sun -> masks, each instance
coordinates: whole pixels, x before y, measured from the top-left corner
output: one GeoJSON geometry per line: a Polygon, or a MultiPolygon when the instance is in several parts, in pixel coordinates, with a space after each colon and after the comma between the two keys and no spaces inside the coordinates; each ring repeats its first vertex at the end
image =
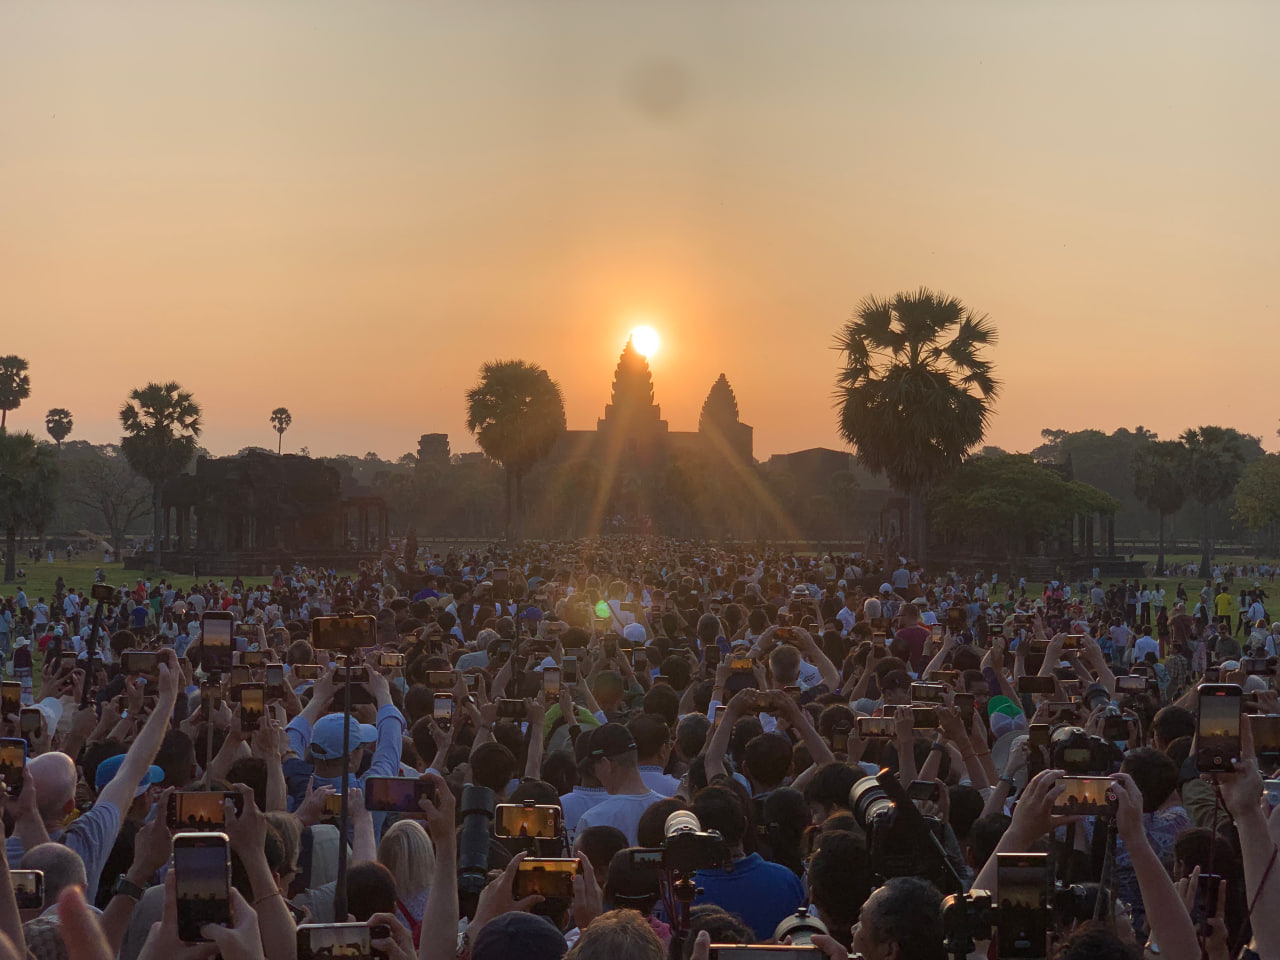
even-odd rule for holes
{"type": "Polygon", "coordinates": [[[630,336],[632,342],[636,350],[648,359],[652,358],[658,351],[660,347],[660,339],[658,333],[652,326],[642,325],[632,329],[630,336]]]}

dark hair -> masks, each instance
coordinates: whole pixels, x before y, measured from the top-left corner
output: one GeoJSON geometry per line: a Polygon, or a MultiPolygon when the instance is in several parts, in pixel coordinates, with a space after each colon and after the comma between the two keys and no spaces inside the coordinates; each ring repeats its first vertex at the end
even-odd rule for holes
{"type": "Polygon", "coordinates": [[[746,945],[756,942],[756,938],[751,928],[722,908],[712,904],[698,904],[690,910],[689,934],[684,943],[683,960],[689,960],[694,949],[698,932],[707,930],[713,943],[746,945]]]}
{"type": "Polygon", "coordinates": [[[1139,960],[1144,954],[1136,944],[1124,943],[1115,932],[1099,921],[1089,921],[1072,930],[1059,946],[1057,960],[1139,960]]]}
{"type": "Polygon", "coordinates": [[[688,714],[680,718],[675,727],[675,736],[677,749],[685,757],[692,757],[697,755],[702,749],[706,742],[711,723],[704,712],[688,714]]]}
{"type": "Polygon", "coordinates": [[[764,733],[751,739],[747,744],[742,756],[742,764],[744,772],[767,789],[773,789],[781,785],[791,768],[792,754],[792,744],[787,737],[779,733],[764,733]]]}
{"type": "Polygon", "coordinates": [[[611,860],[618,851],[625,849],[629,846],[628,839],[620,829],[606,825],[596,825],[587,828],[578,833],[575,839],[575,846],[590,863],[596,876],[602,878],[607,874],[611,860]]]}
{"type": "Polygon", "coordinates": [[[748,818],[736,793],[727,786],[716,784],[707,787],[697,793],[693,800],[692,809],[704,830],[717,830],[730,847],[741,843],[747,830],[748,818]]]}
{"type": "Polygon", "coordinates": [[[862,771],[844,763],[834,761],[825,764],[818,769],[810,780],[805,790],[806,801],[823,805],[828,807],[849,808],[849,792],[853,785],[865,776],[862,771]]]}
{"type": "Polygon", "coordinates": [[[1177,789],[1179,780],[1179,769],[1172,759],[1154,748],[1138,748],[1128,752],[1121,765],[1121,770],[1131,776],[1142,794],[1144,813],[1153,813],[1167,800],[1172,792],[1177,789]]]}
{"type": "Polygon", "coordinates": [[[431,716],[434,708],[434,691],[420,685],[415,685],[408,688],[404,696],[404,709],[406,720],[410,727],[416,724],[421,718],[431,716]]]}
{"type": "Polygon", "coordinates": [[[559,805],[559,794],[553,785],[542,780],[524,777],[510,793],[508,799],[512,803],[523,803],[532,802],[539,805],[559,805]]]}
{"type": "Polygon", "coordinates": [[[1169,705],[1160,709],[1155,715],[1150,726],[1153,736],[1157,736],[1167,745],[1183,737],[1194,737],[1196,730],[1196,717],[1192,711],[1175,705],[1169,705]]]}
{"type": "Polygon", "coordinates": [[[905,670],[899,669],[894,669],[888,671],[881,676],[880,683],[880,687],[881,691],[892,689],[902,689],[909,688],[912,681],[910,676],[905,670]]]}
{"type": "Polygon", "coordinates": [[[497,793],[503,792],[514,775],[517,768],[516,756],[505,746],[495,742],[489,742],[477,747],[471,754],[472,782],[487,787],[497,793]]]}
{"type": "Polygon", "coordinates": [[[397,893],[393,876],[386,866],[376,860],[349,865],[346,876],[346,890],[349,912],[357,921],[366,922],[375,913],[394,913],[397,905],[397,893]]]}
{"type": "Polygon", "coordinates": [[[988,860],[1011,823],[1011,818],[1003,813],[992,813],[980,817],[974,821],[969,832],[969,844],[972,851],[972,862],[979,870],[988,860]]]}
{"type": "Polygon", "coordinates": [[[858,835],[847,831],[824,831],[818,839],[818,846],[809,863],[808,879],[811,902],[819,909],[834,938],[847,949],[851,949],[852,925],[857,922],[859,913],[872,888],[872,872],[865,843],[858,835]]]}
{"type": "Polygon", "coordinates": [[[647,713],[629,720],[627,728],[635,741],[639,758],[650,758],[656,756],[670,741],[670,730],[663,716],[647,713]]]}
{"type": "Polygon", "coordinates": [[[659,716],[669,728],[675,726],[679,718],[679,709],[680,697],[676,690],[665,684],[655,684],[645,695],[643,699],[643,713],[659,716]]]}
{"type": "Polygon", "coordinates": [[[574,756],[566,750],[557,750],[544,757],[540,773],[541,778],[554,786],[560,796],[568,794],[578,782],[577,764],[574,756]]]}
{"type": "Polygon", "coordinates": [[[942,897],[930,883],[915,877],[894,877],[877,890],[874,908],[862,917],[868,926],[871,937],[877,943],[897,943],[900,955],[917,960],[944,960],[946,954],[943,948],[942,897]]]}
{"type": "Polygon", "coordinates": [[[949,821],[958,841],[963,842],[968,836],[974,822],[981,816],[985,802],[980,792],[971,786],[962,784],[949,787],[949,821]]]}
{"type": "Polygon", "coordinates": [[[757,716],[745,716],[739,718],[734,725],[730,737],[729,752],[736,762],[740,762],[745,753],[746,746],[753,739],[763,733],[763,725],[757,716]]]}
{"type": "Polygon", "coordinates": [[[196,764],[195,746],[189,735],[179,729],[171,729],[165,734],[154,763],[164,771],[164,786],[172,786],[180,789],[185,787],[191,782],[192,772],[196,764]]]}
{"type": "Polygon", "coordinates": [[[675,811],[690,809],[685,801],[673,797],[657,801],[649,805],[642,814],[637,825],[637,844],[642,847],[660,847],[664,839],[665,820],[675,811]]]}
{"type": "MultiPolygon", "coordinates": [[[[661,673],[669,679],[674,692],[684,690],[688,685],[692,677],[692,671],[689,661],[683,657],[671,655],[664,658],[659,665],[661,673]]],[[[656,685],[649,693],[662,689],[662,685],[656,685]]]]}
{"type": "Polygon", "coordinates": [[[268,774],[267,761],[261,757],[243,756],[237,758],[227,770],[226,779],[231,784],[243,783],[251,788],[254,801],[259,810],[265,812],[267,808],[267,794],[268,774]]]}
{"type": "Polygon", "coordinates": [[[762,805],[762,818],[758,826],[759,850],[764,859],[787,867],[800,876],[804,875],[803,858],[801,852],[801,844],[805,830],[810,822],[809,808],[801,793],[793,789],[784,787],[772,791],[765,799],[762,805]]]}

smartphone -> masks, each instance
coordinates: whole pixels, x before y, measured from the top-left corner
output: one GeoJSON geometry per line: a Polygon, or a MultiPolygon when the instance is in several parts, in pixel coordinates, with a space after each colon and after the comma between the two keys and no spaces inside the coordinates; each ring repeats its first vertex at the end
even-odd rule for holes
{"type": "Polygon", "coordinates": [[[647,649],[643,647],[636,647],[631,650],[631,660],[633,668],[640,668],[647,669],[649,665],[648,654],[647,649]]]}
{"type": "Polygon", "coordinates": [[[411,777],[382,777],[372,776],[365,779],[364,796],[365,806],[367,810],[395,812],[420,817],[425,815],[418,800],[425,798],[434,802],[436,798],[436,790],[433,782],[411,777]]]}
{"type": "Polygon", "coordinates": [[[44,718],[43,713],[40,709],[33,707],[23,707],[20,712],[20,732],[24,739],[38,737],[41,731],[44,718]]]}
{"type": "Polygon", "coordinates": [[[311,642],[314,649],[341,650],[347,651],[377,645],[377,621],[374,616],[366,614],[315,617],[311,621],[311,642]]]}
{"type": "Polygon", "coordinates": [[[497,718],[502,719],[522,721],[526,719],[526,708],[523,700],[513,699],[498,699],[497,704],[497,718]]]}
{"type": "Polygon", "coordinates": [[[266,706],[266,691],[265,684],[258,682],[244,684],[239,688],[240,702],[240,719],[241,729],[247,731],[258,731],[266,706]]]}
{"type": "Polygon", "coordinates": [[[715,709],[713,720],[713,725],[718,724],[722,719],[727,708],[727,705],[723,704],[718,704],[715,709]]]}
{"type": "Polygon", "coordinates": [[[384,924],[372,924],[357,922],[324,924],[304,924],[297,927],[297,960],[373,960],[386,956],[373,948],[372,941],[390,937],[390,927],[384,924]]]}
{"type": "Polygon", "coordinates": [[[857,724],[858,735],[865,739],[891,739],[896,736],[896,724],[893,717],[857,717],[857,724]]]}
{"type": "Polygon", "coordinates": [[[386,668],[404,668],[406,661],[406,657],[404,653],[385,651],[381,651],[379,657],[379,666],[386,668]]]}
{"type": "Polygon", "coordinates": [[[299,681],[314,681],[318,679],[321,673],[321,667],[317,664],[295,664],[290,667],[291,674],[299,681]]]}
{"type": "Polygon", "coordinates": [[[931,706],[920,706],[913,703],[911,707],[913,718],[912,729],[936,729],[939,723],[936,709],[931,706]]]}
{"type": "Polygon", "coordinates": [[[224,700],[220,681],[206,680],[201,685],[202,706],[205,720],[209,719],[211,713],[221,705],[224,700]]]}
{"type": "Polygon", "coordinates": [[[998,936],[1000,960],[1011,958],[1045,958],[1048,954],[1047,938],[1049,922],[1048,897],[1050,882],[1048,853],[997,853],[996,898],[999,910],[998,936]]]}
{"type": "Polygon", "coordinates": [[[937,670],[930,675],[930,679],[934,682],[955,687],[954,686],[958,683],[960,675],[959,671],[955,670],[937,670]]]}
{"type": "Polygon", "coordinates": [[[224,611],[209,611],[201,617],[201,664],[206,673],[230,670],[232,663],[234,618],[231,613],[224,611]]]}
{"type": "Polygon", "coordinates": [[[1102,730],[1103,739],[1114,741],[1127,741],[1131,734],[1129,721],[1123,716],[1112,715],[1103,717],[1102,730]]]}
{"type": "Polygon", "coordinates": [[[332,817],[339,817],[341,814],[341,795],[336,793],[331,795],[326,796],[323,805],[323,812],[325,816],[332,817]]]}
{"type": "Polygon", "coordinates": [[[455,708],[453,694],[436,691],[433,698],[433,719],[441,728],[446,730],[450,728],[455,708]]]}
{"type": "Polygon", "coordinates": [[[557,839],[561,834],[561,808],[556,805],[537,805],[531,804],[498,804],[495,809],[494,830],[497,837],[557,839]]]}
{"type": "Polygon", "coordinates": [[[1198,690],[1198,713],[1196,739],[1197,768],[1200,772],[1219,773],[1232,771],[1241,751],[1241,717],[1243,694],[1240,686],[1232,684],[1201,684],[1198,690]]]}
{"type": "Polygon", "coordinates": [[[227,926],[231,925],[230,900],[230,845],[226,834],[219,832],[177,833],[173,838],[172,868],[174,873],[178,911],[178,936],[182,941],[192,943],[206,941],[199,931],[206,925],[211,924],[227,926]]]}
{"type": "Polygon", "coordinates": [[[1116,689],[1118,693],[1145,694],[1148,688],[1148,678],[1144,676],[1130,674],[1132,675],[1121,675],[1116,677],[1116,689]]]}
{"type": "Polygon", "coordinates": [[[1255,753],[1259,759],[1275,760],[1280,758],[1280,715],[1263,715],[1255,714],[1248,717],[1251,730],[1255,753]]]}
{"type": "Polygon", "coordinates": [[[518,900],[528,896],[539,895],[549,899],[573,900],[573,880],[579,869],[578,859],[527,858],[519,863],[513,885],[513,895],[518,900]]]}
{"type": "Polygon", "coordinates": [[[931,640],[937,641],[942,638],[944,630],[943,624],[939,623],[936,623],[930,626],[931,640]]]}
{"type": "Polygon", "coordinates": [[[1058,783],[1065,785],[1066,789],[1054,802],[1052,809],[1053,814],[1066,816],[1079,815],[1094,816],[1104,814],[1114,807],[1116,800],[1113,781],[1108,777],[1082,776],[1064,776],[1059,779],[1058,783]]]}
{"type": "MultiPolygon", "coordinates": [[[[356,666],[344,667],[340,666],[336,668],[334,674],[335,682],[340,686],[345,683],[347,675],[350,674],[350,681],[353,686],[369,682],[369,671],[366,665],[361,664],[356,666]]],[[[353,703],[357,701],[353,690],[353,703]]]]}
{"type": "Polygon", "coordinates": [[[559,667],[545,667],[542,672],[542,688],[545,694],[550,698],[554,699],[559,697],[561,677],[561,671],[559,667]]]}
{"type": "Polygon", "coordinates": [[[1083,634],[1071,633],[1073,634],[1067,634],[1063,643],[1062,649],[1075,651],[1085,649],[1087,637],[1083,634]]]}
{"type": "Polygon", "coordinates": [[[1195,906],[1193,910],[1193,921],[1199,926],[1207,919],[1213,917],[1217,914],[1220,885],[1223,879],[1222,875],[1216,874],[1203,873],[1199,876],[1195,906]]]}
{"type": "Polygon", "coordinates": [[[425,683],[429,689],[438,690],[452,690],[456,685],[457,680],[455,671],[449,670],[431,670],[426,672],[425,683]]]}
{"type": "Polygon", "coordinates": [[[770,945],[764,944],[746,945],[710,944],[709,960],[822,960],[826,955],[820,948],[810,945],[770,945]]]}
{"type": "Polygon", "coordinates": [[[967,624],[966,610],[962,607],[952,607],[948,608],[946,615],[946,623],[949,630],[954,633],[964,630],[967,624]]]}
{"type": "Polygon", "coordinates": [[[1051,676],[1020,676],[1017,681],[1017,690],[1018,694],[1053,695],[1056,691],[1056,679],[1051,676]]]}
{"type": "Polygon", "coordinates": [[[3,681],[0,685],[0,712],[6,717],[18,717],[21,709],[22,685],[21,681],[3,681]]]}
{"type": "Polygon", "coordinates": [[[996,623],[992,623],[988,625],[988,634],[993,637],[1004,635],[1004,624],[998,622],[996,623]]]}
{"type": "Polygon", "coordinates": [[[618,645],[616,637],[605,637],[602,641],[602,648],[603,654],[606,659],[612,659],[618,656],[618,645]]]}
{"type": "Polygon", "coordinates": [[[912,700],[917,702],[943,704],[946,698],[947,688],[942,684],[923,682],[913,682],[910,686],[910,696],[912,700]]]}
{"type": "Polygon", "coordinates": [[[139,676],[159,681],[159,653],[154,651],[132,650],[126,650],[121,655],[121,668],[123,672],[131,676],[139,676]]]}
{"type": "Polygon", "coordinates": [[[92,600],[98,603],[111,603],[115,601],[116,592],[114,587],[107,583],[95,582],[90,589],[90,596],[92,600]]]}
{"type": "Polygon", "coordinates": [[[941,791],[937,782],[928,780],[913,780],[907,790],[908,797],[914,801],[921,801],[936,802],[940,799],[941,791]]]}
{"type": "Polygon", "coordinates": [[[233,801],[237,817],[244,813],[244,796],[237,791],[174,791],[169,797],[166,813],[166,824],[173,830],[203,831],[220,830],[225,824],[225,800],[229,798],[233,801]]]}
{"type": "Polygon", "coordinates": [[[260,668],[266,664],[267,660],[267,656],[266,651],[251,651],[247,650],[239,653],[240,663],[252,669],[260,668]]]}
{"type": "Polygon", "coordinates": [[[77,668],[77,655],[73,652],[71,653],[61,653],[59,660],[59,673],[68,673],[77,668]]]}
{"type": "Polygon", "coordinates": [[[268,663],[265,668],[265,680],[266,696],[272,700],[282,699],[285,695],[284,665],[276,663],[268,663]]]}
{"type": "Polygon", "coordinates": [[[1028,728],[1028,745],[1030,749],[1028,765],[1028,779],[1047,769],[1052,728],[1050,723],[1031,723],[1028,728]]]}
{"type": "MultiPolygon", "coordinates": [[[[236,688],[252,681],[252,670],[248,665],[238,664],[231,667],[229,683],[233,692],[236,688]]],[[[233,693],[231,699],[237,699],[233,693]]]]}
{"type": "Polygon", "coordinates": [[[706,668],[713,670],[718,667],[721,661],[721,652],[720,648],[717,644],[713,644],[705,648],[703,655],[704,664],[706,668]]]}
{"type": "Polygon", "coordinates": [[[1051,701],[1046,705],[1050,724],[1065,723],[1075,723],[1077,719],[1076,703],[1072,701],[1051,701]]]}
{"type": "Polygon", "coordinates": [[[953,695],[954,706],[959,710],[961,719],[966,731],[972,730],[975,707],[975,694],[958,692],[953,695]]]}
{"type": "Polygon", "coordinates": [[[11,883],[15,898],[18,910],[41,910],[44,906],[44,873],[40,870],[20,870],[16,869],[10,871],[11,883]]]}
{"type": "Polygon", "coordinates": [[[566,684],[576,684],[578,681],[578,662],[575,657],[565,656],[562,662],[562,681],[566,684]]]}
{"type": "Polygon", "coordinates": [[[0,782],[4,783],[10,797],[15,798],[20,795],[23,785],[23,770],[25,766],[27,747],[26,740],[19,738],[1,738],[0,743],[0,782]]]}
{"type": "Polygon", "coordinates": [[[749,657],[740,656],[735,654],[731,657],[730,664],[731,670],[735,672],[744,672],[749,673],[753,671],[754,661],[749,657]]]}

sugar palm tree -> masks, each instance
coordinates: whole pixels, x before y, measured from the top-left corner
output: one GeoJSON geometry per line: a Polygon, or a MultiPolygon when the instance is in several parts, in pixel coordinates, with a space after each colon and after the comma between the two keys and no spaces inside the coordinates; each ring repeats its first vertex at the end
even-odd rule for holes
{"type": "Polygon", "coordinates": [[[149,383],[146,387],[134,390],[119,412],[125,434],[119,447],[132,468],[152,485],[154,565],[160,568],[162,561],[162,490],[165,483],[182,472],[194,457],[201,428],[201,409],[190,392],[184,390],[175,381],[162,384],[149,383]]]}
{"type": "Polygon", "coordinates": [[[484,363],[478,384],[467,392],[467,427],[485,454],[503,467],[506,478],[506,510],[505,533],[508,540],[519,538],[522,503],[522,480],[532,466],[547,456],[566,427],[563,396],[557,383],[537,364],[514,360],[484,363]]]}
{"type": "Polygon", "coordinates": [[[5,430],[8,411],[16,409],[30,394],[30,378],[27,372],[28,363],[25,359],[15,355],[0,356],[0,431],[5,430]]]}
{"type": "Polygon", "coordinates": [[[282,443],[283,433],[291,426],[291,415],[288,409],[280,406],[271,412],[270,421],[274,429],[278,434],[278,456],[282,450],[282,443]]]}
{"type": "Polygon", "coordinates": [[[51,444],[37,442],[32,434],[24,432],[11,435],[0,433],[0,526],[4,530],[6,549],[4,572],[5,582],[13,582],[16,570],[17,533],[23,529],[42,532],[56,509],[59,471],[56,452],[51,444]]]}
{"type": "Polygon", "coordinates": [[[982,441],[999,385],[981,349],[996,342],[996,330],[986,315],[976,315],[957,299],[923,288],[913,293],[900,293],[890,300],[867,297],[836,337],[836,347],[844,356],[844,368],[837,377],[836,402],[840,435],[855,448],[859,461],[870,470],[884,474],[910,501],[909,534],[912,554],[922,561],[926,545],[923,497],[932,485],[959,466],[966,454],[982,441]]]}
{"type": "Polygon", "coordinates": [[[1133,460],[1134,495],[1158,515],[1158,555],[1155,573],[1161,576],[1165,566],[1165,519],[1181,510],[1187,498],[1187,471],[1189,464],[1189,449],[1179,441],[1148,441],[1136,451],[1133,460]]]}
{"type": "Polygon", "coordinates": [[[46,430],[54,440],[60,454],[62,441],[73,431],[73,421],[71,412],[64,408],[54,408],[49,410],[46,416],[46,430]]]}
{"type": "Polygon", "coordinates": [[[1179,440],[1187,448],[1186,471],[1187,487],[1191,496],[1202,508],[1201,551],[1200,576],[1210,577],[1214,548],[1211,508],[1232,493],[1244,470],[1248,457],[1248,438],[1237,430],[1218,426],[1203,426],[1184,431],[1179,440]]]}

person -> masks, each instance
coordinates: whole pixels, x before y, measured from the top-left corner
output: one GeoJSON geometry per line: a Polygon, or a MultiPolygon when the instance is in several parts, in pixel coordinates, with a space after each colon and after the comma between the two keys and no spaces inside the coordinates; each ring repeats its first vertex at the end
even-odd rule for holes
{"type": "Polygon", "coordinates": [[[696,879],[699,891],[695,902],[714,904],[746,921],[761,942],[767,940],[782,920],[795,911],[805,900],[803,887],[796,875],[784,866],[766,861],[757,853],[746,854],[742,846],[748,824],[748,815],[736,792],[727,786],[712,783],[694,796],[692,808],[703,830],[718,831],[729,850],[731,866],[697,872],[696,879]]]}
{"type": "Polygon", "coordinates": [[[947,955],[943,943],[942,910],[941,896],[930,883],[915,877],[897,877],[889,880],[870,895],[862,907],[851,937],[853,953],[867,960],[944,960],[947,955]]]}
{"type": "Polygon", "coordinates": [[[606,790],[608,797],[581,814],[574,830],[578,833],[591,826],[608,825],[620,829],[630,845],[636,845],[639,820],[649,805],[666,798],[646,784],[639,770],[637,745],[626,725],[610,722],[592,731],[586,760],[594,777],[606,790]]]}
{"type": "Polygon", "coordinates": [[[578,940],[565,956],[565,960],[665,960],[666,954],[663,943],[649,923],[635,910],[621,909],[599,914],[581,934],[578,940]]]}

